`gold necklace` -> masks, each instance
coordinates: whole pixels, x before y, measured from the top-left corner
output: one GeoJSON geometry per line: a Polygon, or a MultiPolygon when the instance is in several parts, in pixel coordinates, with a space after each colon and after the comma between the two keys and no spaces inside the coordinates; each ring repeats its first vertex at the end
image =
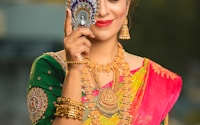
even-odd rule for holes
{"type": "Polygon", "coordinates": [[[124,51],[121,45],[122,44],[118,44],[118,50],[114,60],[110,63],[106,65],[100,65],[90,60],[88,60],[82,74],[82,85],[83,91],[86,95],[87,101],[86,108],[88,108],[90,112],[88,117],[92,119],[91,125],[100,125],[99,118],[100,114],[102,114],[110,118],[113,114],[118,113],[121,120],[118,124],[129,124],[131,121],[131,117],[129,113],[130,105],[130,93],[128,96],[126,93],[129,93],[130,87],[129,82],[130,84],[130,69],[128,64],[125,60],[124,55],[124,51]],[[99,72],[103,72],[103,71],[108,73],[112,71],[114,76],[113,81],[113,86],[110,88],[104,88],[102,89],[100,85],[98,75],[95,73],[99,72]],[[122,99],[123,103],[120,104],[120,108],[119,109],[116,92],[119,82],[118,78],[121,73],[124,77],[123,86],[124,84],[124,95],[122,99]],[[91,85],[90,81],[93,80],[97,89],[100,89],[97,97],[97,101],[95,101],[95,99],[92,93],[94,89],[91,85]],[[89,72],[91,72],[91,78],[93,78],[94,79],[90,79],[88,71],[89,72]]]}
{"type": "MultiPolygon", "coordinates": [[[[96,103],[97,108],[99,109],[100,113],[106,115],[104,116],[110,117],[115,113],[118,111],[118,106],[117,97],[115,93],[115,91],[117,90],[113,89],[117,87],[113,87],[119,85],[116,82],[116,80],[113,80],[113,84],[111,88],[107,87],[108,88],[102,88],[104,89],[101,88],[98,76],[97,77],[96,72],[91,69],[92,73],[91,71],[91,76],[92,76],[94,80],[95,81],[93,82],[98,84],[94,86],[99,90],[99,91],[96,103]]],[[[113,72],[113,76],[115,76],[114,70],[113,72]]]]}

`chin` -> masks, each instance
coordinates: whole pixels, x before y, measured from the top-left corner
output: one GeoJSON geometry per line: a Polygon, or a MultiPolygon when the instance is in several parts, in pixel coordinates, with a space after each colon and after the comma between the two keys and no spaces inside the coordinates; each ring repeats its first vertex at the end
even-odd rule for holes
{"type": "Polygon", "coordinates": [[[113,37],[117,37],[117,35],[114,35],[116,34],[109,32],[107,32],[103,31],[105,32],[100,32],[94,33],[95,37],[95,40],[100,41],[105,41],[115,38],[113,37]]]}
{"type": "Polygon", "coordinates": [[[91,31],[93,32],[95,36],[94,40],[101,41],[105,41],[115,38],[113,37],[117,37],[117,32],[115,32],[115,31],[119,30],[112,27],[102,28],[98,28],[94,26],[95,27],[91,27],[91,31]]]}
{"type": "Polygon", "coordinates": [[[106,36],[104,35],[100,36],[96,35],[94,39],[94,40],[99,41],[107,41],[113,37],[110,36],[106,36]]]}

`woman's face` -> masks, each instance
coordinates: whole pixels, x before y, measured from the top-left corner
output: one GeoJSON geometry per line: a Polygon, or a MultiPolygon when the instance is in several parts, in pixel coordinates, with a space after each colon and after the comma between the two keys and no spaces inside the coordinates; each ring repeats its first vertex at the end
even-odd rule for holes
{"type": "Polygon", "coordinates": [[[100,4],[98,17],[97,15],[96,20],[96,24],[91,26],[91,29],[94,34],[96,39],[99,40],[107,40],[118,37],[117,36],[117,34],[121,27],[124,22],[125,18],[126,17],[128,13],[129,5],[130,0],[99,0],[100,4]]]}

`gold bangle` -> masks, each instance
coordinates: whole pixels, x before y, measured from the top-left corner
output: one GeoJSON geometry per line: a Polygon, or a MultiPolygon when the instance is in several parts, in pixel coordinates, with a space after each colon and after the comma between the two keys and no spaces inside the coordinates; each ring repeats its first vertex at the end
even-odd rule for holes
{"type": "Polygon", "coordinates": [[[84,64],[84,62],[82,61],[67,61],[66,64],[84,64]]]}
{"type": "Polygon", "coordinates": [[[59,104],[55,104],[56,109],[56,113],[55,111],[54,116],[59,117],[66,117],[67,119],[71,119],[69,118],[73,119],[82,120],[82,110],[81,110],[77,107],[67,105],[59,104]]]}
{"type": "Polygon", "coordinates": [[[57,117],[66,117],[67,119],[71,119],[69,118],[73,119],[82,120],[82,112],[84,109],[84,105],[80,102],[75,101],[69,98],[63,97],[58,97],[57,99],[57,103],[55,104],[56,110],[57,111],[53,114],[57,117]]]}
{"type": "Polygon", "coordinates": [[[81,109],[83,109],[84,106],[83,105],[81,102],[75,101],[69,98],[63,97],[58,97],[57,100],[58,104],[67,104],[68,106],[72,106],[77,107],[81,109]]]}
{"type": "Polygon", "coordinates": [[[70,107],[69,108],[67,112],[65,112],[66,119],[67,118],[71,118],[75,119],[82,120],[82,110],[76,109],[78,108],[70,107]]]}
{"type": "Polygon", "coordinates": [[[81,61],[69,61],[65,60],[64,62],[67,64],[84,64],[88,62],[88,59],[87,58],[81,61]]]}

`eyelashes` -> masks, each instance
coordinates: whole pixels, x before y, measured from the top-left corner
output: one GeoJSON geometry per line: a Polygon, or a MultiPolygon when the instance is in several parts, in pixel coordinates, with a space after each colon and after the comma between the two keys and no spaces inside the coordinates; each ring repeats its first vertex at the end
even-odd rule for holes
{"type": "Polygon", "coordinates": [[[120,0],[108,0],[108,2],[112,3],[116,3],[120,0]]]}
{"type": "Polygon", "coordinates": [[[120,0],[107,0],[111,2],[116,2],[120,0]]]}

